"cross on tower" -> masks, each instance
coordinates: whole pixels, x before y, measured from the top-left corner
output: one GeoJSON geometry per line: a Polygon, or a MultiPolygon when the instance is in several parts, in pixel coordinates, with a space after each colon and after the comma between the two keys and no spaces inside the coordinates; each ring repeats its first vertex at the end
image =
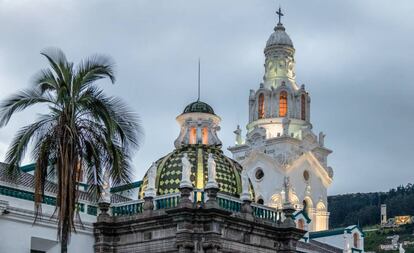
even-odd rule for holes
{"type": "Polygon", "coordinates": [[[285,15],[283,14],[280,6],[277,12],[276,10],[276,13],[278,16],[279,21],[278,24],[281,24],[281,17],[285,15]]]}

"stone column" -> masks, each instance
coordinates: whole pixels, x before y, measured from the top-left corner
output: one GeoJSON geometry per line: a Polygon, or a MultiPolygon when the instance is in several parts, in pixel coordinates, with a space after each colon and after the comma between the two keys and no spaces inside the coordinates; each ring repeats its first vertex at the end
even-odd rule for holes
{"type": "Polygon", "coordinates": [[[217,194],[219,190],[219,188],[217,187],[209,187],[211,188],[206,188],[205,190],[207,193],[208,199],[205,204],[205,208],[219,208],[219,206],[217,200],[217,194]]]}
{"type": "Polygon", "coordinates": [[[153,199],[155,199],[151,196],[146,196],[144,197],[144,201],[143,208],[144,212],[150,212],[154,210],[154,204],[153,199]]]}
{"type": "Polygon", "coordinates": [[[110,220],[111,218],[111,217],[108,212],[109,211],[110,203],[106,202],[99,202],[98,205],[100,212],[100,213],[97,218],[97,221],[100,222],[105,222],[110,220]]]}
{"type": "Polygon", "coordinates": [[[179,201],[178,207],[183,208],[193,208],[193,204],[191,200],[190,201],[191,192],[193,191],[193,187],[185,186],[179,188],[181,195],[179,201]]]}
{"type": "Polygon", "coordinates": [[[282,210],[284,214],[285,218],[285,219],[283,222],[283,224],[287,227],[296,227],[296,224],[293,219],[293,215],[295,211],[295,210],[290,201],[289,192],[290,194],[290,181],[289,177],[285,176],[284,181],[285,198],[285,202],[283,204],[283,208],[282,210]]]}

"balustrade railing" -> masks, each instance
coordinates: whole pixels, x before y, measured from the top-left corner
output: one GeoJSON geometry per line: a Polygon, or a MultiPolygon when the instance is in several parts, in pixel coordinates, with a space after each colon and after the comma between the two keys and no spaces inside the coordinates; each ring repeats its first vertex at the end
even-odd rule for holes
{"type": "Polygon", "coordinates": [[[252,203],[253,214],[255,217],[260,218],[265,220],[269,220],[273,222],[276,222],[282,218],[282,213],[281,211],[274,208],[269,207],[262,205],[254,203],[252,203]]]}
{"type": "Polygon", "coordinates": [[[236,198],[223,194],[218,193],[217,198],[218,203],[220,207],[226,210],[233,212],[240,212],[241,210],[242,201],[240,199],[236,198]]]}
{"type": "MultiPolygon", "coordinates": [[[[7,186],[1,185],[0,186],[0,195],[21,199],[21,200],[34,201],[34,194],[32,191],[24,190],[7,186]]],[[[89,215],[93,215],[96,216],[97,214],[97,208],[94,203],[86,202],[87,203],[82,203],[78,202],[76,205],[76,210],[82,213],[85,213],[89,215]]],[[[44,195],[42,199],[42,203],[47,205],[54,206],[56,205],[56,198],[57,197],[53,196],[44,195]]]]}
{"type": "Polygon", "coordinates": [[[177,206],[179,202],[180,193],[175,193],[173,194],[169,194],[155,197],[155,209],[164,209],[173,208],[177,206]]]}
{"type": "Polygon", "coordinates": [[[141,200],[131,201],[130,201],[122,203],[113,204],[112,207],[112,214],[113,216],[130,215],[140,213],[142,213],[144,200],[140,199],[141,200]]]}
{"type": "MultiPolygon", "coordinates": [[[[142,200],[131,201],[112,205],[112,214],[115,216],[130,215],[140,213],[144,212],[143,211],[144,200],[140,199],[142,200]]],[[[282,219],[282,213],[280,210],[255,203],[251,203],[252,208],[254,217],[273,222],[276,222],[282,219]]],[[[218,193],[217,196],[218,205],[223,209],[236,213],[240,213],[243,202],[238,198],[233,197],[222,193],[218,193]]],[[[180,193],[171,194],[154,197],[154,206],[156,210],[161,209],[167,209],[176,207],[179,203],[180,193]]],[[[195,206],[206,202],[207,196],[205,192],[201,190],[194,190],[191,199],[195,206]]]]}

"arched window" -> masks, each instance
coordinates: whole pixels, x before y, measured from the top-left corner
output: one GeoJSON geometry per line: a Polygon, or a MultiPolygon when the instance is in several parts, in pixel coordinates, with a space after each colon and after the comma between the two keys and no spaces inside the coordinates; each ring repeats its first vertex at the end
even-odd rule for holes
{"type": "Polygon", "coordinates": [[[306,120],[306,98],[305,94],[302,94],[301,97],[301,118],[302,120],[306,120]]]}
{"type": "Polygon", "coordinates": [[[305,223],[303,219],[302,218],[298,220],[297,226],[299,229],[304,230],[305,228],[305,223]]]}
{"type": "Polygon", "coordinates": [[[207,145],[208,145],[208,131],[207,127],[204,127],[202,130],[202,144],[207,145]]]}
{"type": "Polygon", "coordinates": [[[354,248],[359,248],[359,235],[356,233],[354,233],[353,236],[353,240],[354,248]]]}
{"type": "Polygon", "coordinates": [[[193,127],[191,128],[190,129],[189,144],[196,144],[197,140],[197,129],[194,127],[193,127]]]}
{"type": "Polygon", "coordinates": [[[257,200],[257,203],[263,205],[264,204],[264,200],[261,198],[257,200]]]}
{"type": "Polygon", "coordinates": [[[302,203],[303,205],[303,211],[308,214],[309,214],[310,209],[313,207],[313,203],[312,202],[309,198],[310,197],[306,197],[303,201],[302,203]]]}
{"type": "Polygon", "coordinates": [[[258,118],[261,119],[265,117],[264,99],[264,94],[263,93],[259,95],[258,108],[258,118]]]}
{"type": "Polygon", "coordinates": [[[279,101],[279,117],[285,117],[287,113],[288,109],[288,108],[287,91],[282,91],[280,92],[279,101]]]}

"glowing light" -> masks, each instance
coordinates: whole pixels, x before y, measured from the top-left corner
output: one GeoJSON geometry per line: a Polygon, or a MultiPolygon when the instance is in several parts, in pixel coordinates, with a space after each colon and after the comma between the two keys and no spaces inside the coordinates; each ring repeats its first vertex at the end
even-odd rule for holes
{"type": "Polygon", "coordinates": [[[287,93],[286,91],[282,91],[280,92],[279,103],[279,117],[285,117],[287,113],[288,109],[287,93]]]}
{"type": "Polygon", "coordinates": [[[192,127],[190,130],[189,144],[196,144],[197,138],[197,131],[195,127],[192,127]]]}

